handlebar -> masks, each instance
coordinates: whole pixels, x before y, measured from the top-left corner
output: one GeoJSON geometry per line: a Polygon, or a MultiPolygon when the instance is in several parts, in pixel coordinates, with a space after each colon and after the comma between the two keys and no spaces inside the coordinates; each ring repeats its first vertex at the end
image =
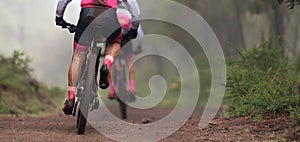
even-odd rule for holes
{"type": "Polygon", "coordinates": [[[75,33],[77,29],[77,26],[69,23],[65,23],[67,24],[66,25],[61,27],[63,28],[67,28],[68,29],[70,33],[75,33]]]}

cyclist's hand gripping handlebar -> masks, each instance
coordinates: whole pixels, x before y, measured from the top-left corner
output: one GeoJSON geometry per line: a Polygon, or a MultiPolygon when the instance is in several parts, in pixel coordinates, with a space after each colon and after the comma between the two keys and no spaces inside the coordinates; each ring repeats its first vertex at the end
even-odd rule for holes
{"type": "Polygon", "coordinates": [[[76,32],[77,28],[78,27],[72,24],[68,23],[69,24],[65,27],[70,31],[68,32],[72,33],[76,32]]]}
{"type": "Polygon", "coordinates": [[[66,28],[68,29],[70,33],[75,33],[77,29],[77,26],[69,23],[65,23],[67,24],[65,26],[61,26],[63,29],[66,28]]]}
{"type": "Polygon", "coordinates": [[[61,17],[56,17],[55,20],[57,26],[61,26],[63,28],[67,28],[68,29],[70,33],[72,33],[76,32],[77,28],[78,27],[74,25],[67,22],[61,17]]]}

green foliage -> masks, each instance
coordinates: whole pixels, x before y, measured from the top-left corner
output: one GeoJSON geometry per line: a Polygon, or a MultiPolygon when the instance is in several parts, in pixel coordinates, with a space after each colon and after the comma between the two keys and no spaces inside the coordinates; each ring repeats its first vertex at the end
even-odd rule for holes
{"type": "Polygon", "coordinates": [[[254,48],[248,49],[241,53],[241,58],[234,60],[228,68],[228,76],[227,85],[229,93],[227,94],[225,99],[229,107],[227,110],[226,115],[233,116],[251,116],[255,121],[267,115],[271,115],[275,117],[279,114],[286,112],[291,112],[290,107],[295,108],[300,108],[300,95],[296,94],[294,90],[295,81],[289,78],[294,72],[294,68],[287,58],[283,56],[279,47],[272,45],[268,41],[264,41],[258,48],[254,48]]]}
{"type": "Polygon", "coordinates": [[[63,94],[67,94],[67,91],[66,90],[56,86],[49,87],[49,86],[42,85],[41,89],[45,91],[43,92],[46,92],[48,97],[49,97],[49,100],[53,101],[53,102],[55,106],[59,106],[64,103],[65,99],[64,101],[65,97],[64,99],[65,95],[63,94]]]}
{"type": "Polygon", "coordinates": [[[300,107],[295,108],[291,106],[289,109],[291,118],[291,123],[294,125],[299,125],[300,123],[300,112],[299,114],[300,110],[300,107]]]}
{"type": "Polygon", "coordinates": [[[14,51],[12,57],[5,57],[0,54],[0,100],[0,114],[36,114],[54,112],[59,109],[55,106],[60,105],[52,101],[62,103],[56,100],[61,99],[60,95],[64,94],[66,93],[57,87],[52,87],[52,88],[45,86],[31,77],[32,69],[28,66],[31,60],[27,57],[26,57],[24,53],[20,51],[14,51]]]}
{"type": "Polygon", "coordinates": [[[290,7],[288,8],[293,9],[295,6],[300,4],[300,0],[277,0],[279,4],[287,3],[289,5],[286,7],[290,7]]]}
{"type": "MultiPolygon", "coordinates": [[[[257,14],[259,14],[263,12],[269,8],[271,6],[273,8],[278,7],[278,4],[273,0],[256,0],[258,1],[254,1],[250,4],[249,8],[250,12],[257,14]]],[[[288,8],[291,9],[293,9],[295,6],[300,4],[300,0],[277,0],[277,1],[281,6],[284,3],[286,3],[288,8]]]]}
{"type": "Polygon", "coordinates": [[[294,64],[295,64],[295,70],[296,68],[295,73],[298,75],[300,75],[300,55],[296,60],[294,64]]]}
{"type": "MultiPolygon", "coordinates": [[[[211,73],[210,66],[206,57],[204,54],[200,54],[193,58],[193,59],[197,67],[197,71],[194,75],[193,73],[190,74],[190,78],[183,78],[188,81],[185,82],[191,82],[188,80],[193,80],[196,75],[195,74],[198,73],[198,77],[200,78],[200,89],[198,101],[197,105],[202,107],[206,105],[210,94],[211,84],[211,73]]],[[[165,96],[167,97],[163,100],[166,102],[169,102],[173,104],[173,105],[176,104],[179,98],[179,95],[181,91],[181,79],[184,79],[182,78],[177,78],[172,82],[168,88],[167,93],[174,94],[171,96],[165,96]],[[175,95],[177,94],[178,96],[175,95]]],[[[190,84],[186,86],[191,86],[189,87],[193,88],[195,84],[190,83],[190,84]]]]}
{"type": "Polygon", "coordinates": [[[24,53],[19,51],[14,51],[13,54],[13,56],[9,58],[6,58],[2,55],[0,55],[0,67],[1,65],[0,72],[0,78],[2,87],[9,89],[11,89],[16,91],[19,93],[21,92],[32,93],[33,89],[34,88],[30,87],[28,83],[26,83],[26,79],[29,78],[30,74],[32,71],[32,70],[29,66],[30,59],[28,57],[24,57],[24,53]]]}

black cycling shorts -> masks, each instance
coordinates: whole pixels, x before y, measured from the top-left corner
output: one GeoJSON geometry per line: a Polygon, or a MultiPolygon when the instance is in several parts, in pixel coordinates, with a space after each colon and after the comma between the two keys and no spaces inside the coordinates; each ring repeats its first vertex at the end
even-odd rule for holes
{"type": "Polygon", "coordinates": [[[93,8],[82,8],[80,13],[80,17],[78,22],[77,25],[77,30],[75,34],[75,42],[80,45],[84,46],[88,46],[92,44],[91,43],[94,37],[98,37],[101,36],[105,38],[109,42],[119,42],[122,36],[122,32],[120,24],[117,18],[116,9],[114,8],[97,7],[93,8]]]}

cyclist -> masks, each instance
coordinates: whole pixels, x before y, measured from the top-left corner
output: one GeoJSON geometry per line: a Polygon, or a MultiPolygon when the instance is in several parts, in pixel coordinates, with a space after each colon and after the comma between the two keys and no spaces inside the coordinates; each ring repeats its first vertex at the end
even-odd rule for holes
{"type": "MultiPolygon", "coordinates": [[[[129,43],[129,46],[127,46],[128,48],[123,50],[127,60],[129,67],[129,89],[130,97],[129,101],[131,101],[135,100],[135,80],[134,76],[135,72],[134,67],[132,61],[135,52],[141,52],[141,42],[139,39],[136,46],[137,48],[136,50],[132,49],[134,48],[132,44],[129,43]]],[[[126,8],[126,7],[123,3],[119,3],[121,4],[118,4],[117,15],[122,28],[122,32],[126,34],[130,29],[130,25],[131,17],[130,13],[126,8]]],[[[110,99],[114,99],[115,97],[115,92],[114,87],[112,83],[111,83],[108,98],[110,99]]],[[[137,38],[139,38],[143,37],[144,34],[141,27],[139,25],[137,38]]],[[[121,49],[126,43],[127,45],[128,40],[122,40],[121,45],[121,49]]]]}
{"type": "MultiPolygon", "coordinates": [[[[81,7],[80,17],[77,24],[77,29],[74,40],[72,60],[69,68],[68,75],[68,96],[66,100],[62,109],[65,114],[68,115],[72,114],[73,109],[75,101],[75,89],[78,82],[82,64],[85,60],[88,48],[92,41],[93,37],[94,29],[90,29],[87,27],[91,24],[96,29],[97,33],[103,36],[107,39],[108,43],[108,47],[105,52],[104,63],[100,70],[101,77],[99,83],[100,88],[105,89],[109,86],[108,78],[109,76],[109,70],[114,59],[117,55],[120,49],[120,44],[122,33],[119,22],[118,23],[116,12],[117,4],[117,0],[81,0],[81,7]]],[[[122,0],[126,5],[132,17],[132,28],[130,29],[128,34],[133,37],[137,37],[137,30],[139,26],[139,18],[140,12],[139,7],[136,0],[122,0]]],[[[67,6],[72,0],[58,0],[56,11],[56,16],[55,21],[57,26],[67,27],[68,23],[63,18],[65,10],[67,6]]]]}

